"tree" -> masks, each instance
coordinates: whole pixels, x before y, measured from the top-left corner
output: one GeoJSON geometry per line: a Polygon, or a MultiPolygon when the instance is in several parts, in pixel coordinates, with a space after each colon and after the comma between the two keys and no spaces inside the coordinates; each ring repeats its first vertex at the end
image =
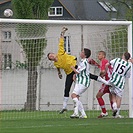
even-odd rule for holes
{"type": "MultiPolygon", "coordinates": [[[[121,27],[114,30],[116,31],[112,32],[111,33],[111,44],[110,48],[112,53],[113,58],[117,56],[117,57],[121,57],[123,53],[123,48],[122,50],[121,48],[121,45],[125,47],[126,48],[128,43],[127,34],[127,27],[123,26],[121,27]],[[115,38],[115,42],[114,40],[115,38]]],[[[117,8],[117,16],[119,20],[119,16],[121,20],[122,16],[123,18],[123,19],[131,21],[132,19],[133,21],[133,0],[112,0],[111,4],[116,8],[117,8]]],[[[126,52],[127,50],[128,49],[124,49],[126,52]]]]}
{"type": "MultiPolygon", "coordinates": [[[[19,38],[19,43],[23,49],[23,50],[25,53],[27,60],[28,79],[27,97],[26,102],[24,108],[24,110],[31,111],[36,110],[36,99],[37,81],[38,76],[37,67],[38,65],[41,60],[42,56],[44,53],[43,52],[47,44],[45,39],[44,36],[46,32],[46,26],[42,24],[18,24],[17,27],[17,34],[20,39],[19,38]]],[[[53,2],[53,0],[12,0],[12,4],[14,13],[14,17],[18,19],[38,19],[43,20],[48,18],[48,10],[51,5],[53,2]]]]}
{"type": "Polygon", "coordinates": [[[128,40],[127,36],[128,36],[127,32],[127,28],[126,26],[122,26],[118,28],[117,28],[113,31],[108,34],[110,35],[107,35],[107,40],[109,41],[107,41],[109,52],[110,52],[112,53],[110,58],[112,59],[117,57],[121,58],[123,54],[123,49],[125,52],[128,51],[127,44],[128,44],[128,40]],[[111,39],[111,44],[110,42],[111,39]]]}
{"type": "Polygon", "coordinates": [[[117,7],[117,15],[118,17],[122,15],[123,11],[125,15],[125,19],[128,20],[132,20],[133,14],[133,0],[113,0],[112,5],[115,5],[113,6],[117,7]]]}

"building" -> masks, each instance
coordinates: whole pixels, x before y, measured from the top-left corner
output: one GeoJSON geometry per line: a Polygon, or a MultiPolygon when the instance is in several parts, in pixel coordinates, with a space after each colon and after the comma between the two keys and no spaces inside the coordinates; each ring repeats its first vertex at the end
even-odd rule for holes
{"type": "Polygon", "coordinates": [[[81,0],[83,1],[77,0],[55,0],[50,9],[49,18],[52,19],[63,19],[68,20],[66,19],[72,20],[70,19],[79,20],[96,20],[94,21],[101,20],[111,20],[112,18],[116,18],[117,13],[117,9],[113,6],[112,7],[111,3],[107,1],[109,0],[101,1],[103,2],[96,0],[81,0]]]}
{"type": "MultiPolygon", "coordinates": [[[[131,9],[131,5],[130,1],[125,4],[119,1],[120,2],[116,2],[113,0],[81,0],[54,0],[53,4],[51,5],[50,10],[48,13],[49,17],[49,19],[53,19],[70,20],[86,20],[101,21],[106,20],[104,21],[113,20],[126,20],[126,15],[125,13],[128,8],[131,9]]],[[[4,10],[8,8],[12,8],[11,4],[11,0],[0,0],[0,18],[5,18],[5,16],[3,14],[4,10]]]]}

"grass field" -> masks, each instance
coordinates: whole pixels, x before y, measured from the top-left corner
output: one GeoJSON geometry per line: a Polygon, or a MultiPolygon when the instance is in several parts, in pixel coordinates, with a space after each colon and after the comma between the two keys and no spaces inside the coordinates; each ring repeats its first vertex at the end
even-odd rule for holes
{"type": "Polygon", "coordinates": [[[89,113],[89,114],[89,118],[85,119],[70,119],[69,116],[72,112],[71,111],[61,115],[60,115],[56,112],[13,112],[1,112],[0,128],[0,133],[133,133],[133,119],[125,118],[119,119],[121,118],[115,119],[117,118],[111,118],[111,116],[110,116],[106,118],[98,119],[95,117],[94,119],[94,115],[98,115],[96,114],[90,115],[93,113],[89,113]],[[6,119],[2,119],[6,116],[8,117],[6,119]]]}

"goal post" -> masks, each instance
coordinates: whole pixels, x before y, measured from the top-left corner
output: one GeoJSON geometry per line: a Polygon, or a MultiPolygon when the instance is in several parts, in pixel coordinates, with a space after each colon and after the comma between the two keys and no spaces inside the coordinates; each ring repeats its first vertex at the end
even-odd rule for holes
{"type": "MultiPolygon", "coordinates": [[[[65,50],[70,54],[76,56],[79,62],[79,53],[83,47],[89,47],[92,51],[92,58],[97,59],[97,52],[100,50],[104,50],[107,54],[107,58],[110,60],[116,57],[121,57],[123,53],[127,50],[133,55],[132,34],[132,21],[84,21],[62,20],[47,20],[13,19],[0,19],[0,54],[1,58],[0,63],[1,63],[0,78],[1,85],[0,90],[0,111],[3,112],[9,111],[15,113],[15,111],[23,111],[26,113],[33,111],[34,112],[34,116],[43,111],[50,111],[53,113],[48,117],[60,117],[57,111],[62,108],[65,77],[63,70],[63,77],[62,81],[58,79],[55,67],[53,66],[53,62],[50,62],[47,58],[47,53],[52,52],[57,53],[58,49],[58,43],[61,29],[64,26],[68,27],[68,30],[65,35],[65,50]]],[[[97,92],[99,88],[100,83],[92,81],[90,86],[85,94],[81,98],[85,107],[86,111],[96,111],[100,112],[99,106],[95,97],[97,92]]],[[[121,110],[128,111],[128,116],[125,117],[133,118],[133,81],[132,83],[133,75],[133,66],[131,76],[129,80],[126,84],[125,90],[122,101],[122,105],[121,110]]],[[[73,110],[73,103],[70,97],[68,105],[68,110],[73,110]]],[[[95,67],[91,65],[91,72],[94,73],[99,74],[99,70],[95,67]]],[[[109,106],[108,95],[105,98],[106,107],[110,110],[110,104],[109,106]]],[[[8,119],[8,114],[7,116],[3,115],[8,119]]],[[[93,113],[94,118],[96,113],[93,113]]],[[[71,90],[73,90],[73,85],[71,90]]]]}
{"type": "MultiPolygon", "coordinates": [[[[133,118],[133,66],[132,64],[131,78],[129,80],[129,117],[132,118],[133,118]]],[[[133,27],[132,22],[129,26],[128,24],[128,49],[132,56],[133,58],[133,28],[132,30],[133,27]]]]}

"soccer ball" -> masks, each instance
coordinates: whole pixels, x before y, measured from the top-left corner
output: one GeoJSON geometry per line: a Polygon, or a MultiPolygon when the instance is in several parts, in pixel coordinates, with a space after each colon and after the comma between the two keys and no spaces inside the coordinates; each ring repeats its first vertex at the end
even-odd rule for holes
{"type": "Polygon", "coordinates": [[[10,9],[6,9],[4,12],[4,16],[9,17],[13,16],[13,11],[10,9]]]}

